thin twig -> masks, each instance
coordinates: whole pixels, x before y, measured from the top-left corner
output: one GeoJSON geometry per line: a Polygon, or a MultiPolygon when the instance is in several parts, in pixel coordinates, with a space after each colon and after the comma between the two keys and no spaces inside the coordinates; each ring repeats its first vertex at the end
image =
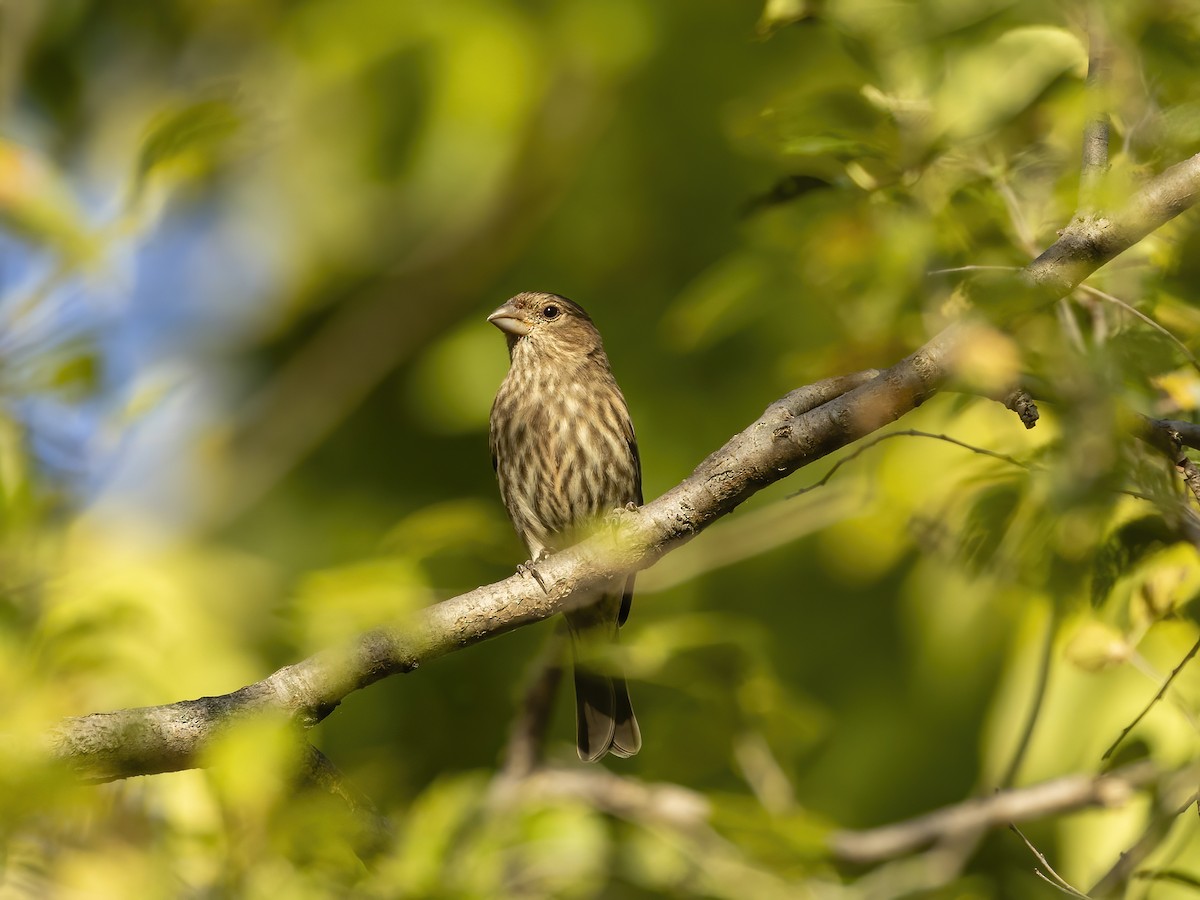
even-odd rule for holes
{"type": "Polygon", "coordinates": [[[1102,756],[1102,760],[1107,760],[1116,750],[1127,736],[1140,722],[1151,709],[1160,701],[1183,668],[1200,650],[1200,638],[1191,648],[1180,663],[1174,668],[1155,695],[1130,724],[1125,727],[1115,741],[1109,747],[1102,756]]]}
{"type": "Polygon", "coordinates": [[[341,799],[352,813],[359,832],[356,842],[360,857],[369,858],[381,852],[389,845],[394,832],[391,822],[376,807],[368,796],[349,783],[339,769],[316,747],[305,743],[304,762],[300,775],[302,781],[341,799]]]}
{"type": "Polygon", "coordinates": [[[1162,809],[1167,799],[1160,796],[1158,805],[1141,836],[1129,849],[1123,852],[1112,866],[1093,886],[1090,893],[1100,898],[1116,894],[1131,877],[1142,877],[1140,873],[1134,875],[1134,870],[1163,842],[1175,821],[1197,802],[1197,794],[1192,794],[1184,804],[1168,809],[1162,809]]]}
{"type": "Polygon", "coordinates": [[[1078,354],[1086,353],[1086,342],[1078,323],[1075,318],[1069,297],[1063,297],[1057,301],[1055,309],[1061,328],[1069,343],[1078,354]]]}
{"type": "Polygon", "coordinates": [[[1039,666],[1032,704],[1023,726],[1021,735],[1013,755],[999,783],[1000,788],[1010,788],[1015,781],[1028,750],[1047,692],[1050,671],[1052,663],[1054,642],[1058,632],[1058,616],[1056,610],[1052,608],[1049,614],[1039,661],[1039,666]]]}
{"type": "MultiPolygon", "coordinates": [[[[1160,683],[1163,677],[1153,664],[1135,649],[1131,649],[1128,658],[1128,663],[1148,680],[1156,685],[1160,683]]],[[[1200,732],[1200,720],[1192,711],[1190,702],[1176,693],[1168,695],[1166,699],[1172,701],[1175,709],[1195,731],[1200,732]]],[[[1144,622],[1128,635],[1126,640],[1131,648],[1136,647],[1155,622],[1160,621],[1161,618],[1144,622]]]]}
{"type": "Polygon", "coordinates": [[[1069,887],[1065,887],[1049,877],[1039,869],[1035,867],[1033,871],[1036,876],[1055,889],[1069,896],[1082,897],[1086,900],[1090,900],[1087,896],[1080,893],[1069,887]]]}
{"type": "Polygon", "coordinates": [[[1017,237],[1018,246],[1026,253],[1033,257],[1037,252],[1037,245],[1032,231],[1020,207],[1020,203],[1008,182],[999,177],[994,177],[993,183],[996,190],[1004,202],[1017,237]]]}
{"type": "Polygon", "coordinates": [[[796,808],[795,790],[787,773],[776,758],[767,740],[761,732],[750,730],[736,737],[733,744],[734,759],[745,781],[764,809],[773,816],[785,815],[796,808]]]}
{"type": "Polygon", "coordinates": [[[550,638],[543,651],[532,663],[528,680],[519,711],[513,722],[500,773],[503,777],[524,777],[533,772],[541,762],[545,735],[563,674],[563,660],[566,647],[566,638],[563,627],[558,627],[550,638]]]}
{"type": "Polygon", "coordinates": [[[1177,347],[1193,367],[1200,371],[1200,361],[1179,338],[1151,317],[1143,313],[1130,304],[1116,296],[1085,283],[1079,286],[1080,290],[1114,305],[1126,311],[1165,336],[1177,347]]]}
{"type": "Polygon", "coordinates": [[[1010,824],[1010,830],[1017,834],[1037,860],[1042,864],[1049,876],[1038,869],[1033,869],[1036,875],[1062,892],[1082,900],[1092,900],[1087,895],[1081,892],[1059,875],[1049,862],[1046,857],[1015,824],[1010,824]]]}
{"type": "Polygon", "coordinates": [[[1021,266],[988,265],[966,265],[964,266],[954,267],[931,270],[927,271],[926,275],[931,277],[940,275],[958,273],[977,271],[1003,271],[1016,272],[1021,271],[1021,266]]]}
{"type": "Polygon", "coordinates": [[[1029,471],[1032,467],[1011,456],[967,443],[944,434],[937,434],[914,429],[904,429],[877,436],[858,445],[855,450],[838,460],[821,479],[788,495],[787,499],[797,497],[822,487],[828,483],[840,468],[856,459],[869,450],[887,440],[902,437],[920,437],[943,441],[981,455],[1000,460],[1029,471]]]}
{"type": "Polygon", "coordinates": [[[786,498],[725,519],[713,526],[713,535],[706,541],[689,544],[672,553],[639,577],[637,585],[639,596],[661,592],[713,572],[758,556],[829,527],[853,515],[860,505],[856,491],[849,487],[840,490],[829,485],[824,491],[810,494],[804,503],[789,502],[786,498]]]}
{"type": "Polygon", "coordinates": [[[920,853],[885,862],[866,873],[854,883],[854,896],[860,900],[904,900],[937,892],[941,888],[960,877],[969,859],[973,856],[986,832],[979,830],[947,837],[920,853]]]}

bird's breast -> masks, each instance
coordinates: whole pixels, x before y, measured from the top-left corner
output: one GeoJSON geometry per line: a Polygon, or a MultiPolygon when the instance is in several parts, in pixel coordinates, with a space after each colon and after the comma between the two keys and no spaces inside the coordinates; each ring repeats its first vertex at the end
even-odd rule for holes
{"type": "Polygon", "coordinates": [[[493,446],[502,496],[515,526],[530,547],[536,544],[552,550],[576,541],[585,527],[616,507],[637,499],[638,471],[631,446],[632,434],[627,409],[611,375],[573,380],[540,379],[534,374],[521,372],[514,366],[495,401],[491,424],[493,446]]]}

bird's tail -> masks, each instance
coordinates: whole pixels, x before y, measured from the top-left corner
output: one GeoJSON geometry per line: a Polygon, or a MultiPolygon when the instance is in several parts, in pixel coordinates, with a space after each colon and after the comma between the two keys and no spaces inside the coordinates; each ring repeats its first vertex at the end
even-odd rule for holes
{"type": "Polygon", "coordinates": [[[640,730],[633,712],[625,678],[599,674],[589,670],[577,662],[575,668],[577,731],[577,747],[580,758],[587,762],[596,762],[609,752],[626,759],[636,754],[641,748],[640,730]]]}
{"type": "Polygon", "coordinates": [[[593,654],[596,649],[592,644],[604,631],[609,633],[602,643],[617,642],[616,622],[600,624],[593,619],[589,627],[580,627],[579,618],[589,618],[587,609],[583,614],[573,613],[568,616],[573,646],[577,725],[577,748],[580,758],[587,762],[597,761],[610,752],[625,759],[634,755],[641,749],[641,735],[633,710],[625,678],[611,667],[616,664],[608,653],[599,661],[593,654]]]}

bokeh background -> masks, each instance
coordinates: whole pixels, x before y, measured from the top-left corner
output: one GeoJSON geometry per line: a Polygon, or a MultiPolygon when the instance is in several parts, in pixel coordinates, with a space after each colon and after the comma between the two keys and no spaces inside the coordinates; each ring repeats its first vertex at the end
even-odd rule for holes
{"type": "MultiPolygon", "coordinates": [[[[1178,491],[1168,467],[1129,438],[1128,409],[1187,418],[1197,403],[1195,229],[1186,217],[1130,252],[1095,281],[1161,327],[1091,294],[1003,330],[980,324],[962,375],[983,390],[1031,370],[1057,399],[1031,433],[999,405],[964,394],[943,394],[900,423],[1010,455],[1007,461],[920,436],[884,442],[801,496],[831,462],[775,486],[644,575],[624,644],[646,748],[611,771],[693,790],[710,805],[709,830],[699,836],[643,809],[618,816],[578,798],[488,799],[523,686],[553,624],[528,627],[355,694],[313,732],[313,740],[394,825],[394,835],[367,853],[339,800],[293,786],[294,750],[275,725],[239,727],[212,747],[205,769],[83,789],[39,769],[29,751],[58,717],[227,692],[405,612],[507,576],[524,556],[499,503],[488,456],[485,419],[508,359],[485,315],[518,290],[555,290],[585,305],[600,326],[640,436],[647,499],[666,490],[782,393],[819,378],[895,362],[968,305],[960,266],[1020,266],[1050,242],[1076,209],[1081,132],[1095,104],[1113,113],[1111,204],[1143,177],[1197,150],[1200,6],[1195,3],[882,2],[565,0],[123,2],[60,0],[0,6],[0,733],[0,880],[7,897],[360,896],[1052,897],[1027,849],[1007,831],[969,841],[952,866],[876,870],[837,865],[823,841],[831,829],[875,826],[1007,785],[1099,769],[1101,754],[1196,640],[1197,551],[1177,536],[1178,491]],[[1113,48],[1109,81],[1085,93],[1088,18],[1113,48]]],[[[1092,884],[1140,834],[1154,803],[1144,796],[1115,811],[1080,813],[1030,825],[1029,836],[1077,886],[1092,884]]],[[[1196,758],[1200,669],[1190,669],[1135,733],[1132,748],[1170,768],[1196,758]]],[[[1200,879],[1195,815],[1175,821],[1148,863],[1200,879]]],[[[573,762],[570,697],[561,696],[547,738],[552,762],[573,762]]],[[[1146,878],[1129,896],[1194,897],[1194,887],[1146,878]]]]}

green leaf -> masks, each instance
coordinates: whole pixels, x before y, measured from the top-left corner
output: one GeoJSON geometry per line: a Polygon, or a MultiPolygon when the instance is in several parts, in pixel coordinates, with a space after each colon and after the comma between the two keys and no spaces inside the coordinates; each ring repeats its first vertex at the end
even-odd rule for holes
{"type": "Polygon", "coordinates": [[[392,557],[365,560],[308,574],[301,582],[293,606],[306,646],[314,649],[344,640],[355,634],[378,626],[401,613],[411,611],[427,601],[428,590],[422,570],[411,559],[392,557]]]}
{"type": "Polygon", "coordinates": [[[764,37],[768,37],[777,30],[788,25],[801,21],[814,15],[815,0],[766,0],[759,20],[757,24],[757,32],[764,37]]]}
{"type": "Polygon", "coordinates": [[[1113,627],[1102,622],[1090,620],[1083,623],[1074,633],[1064,650],[1064,655],[1067,660],[1084,671],[1095,672],[1123,664],[1130,658],[1133,650],[1123,634],[1113,627]]]}
{"type": "Polygon", "coordinates": [[[1064,28],[1038,25],[1012,29],[997,39],[975,47],[949,64],[946,77],[935,98],[936,117],[940,132],[953,140],[981,135],[1007,122],[1025,109],[1055,80],[1066,73],[1082,79],[1087,72],[1087,51],[1077,36],[1064,28]]]}
{"type": "Polygon", "coordinates": [[[716,263],[700,275],[689,285],[663,318],[663,331],[681,350],[696,350],[706,347],[743,328],[759,307],[754,301],[763,292],[768,279],[769,262],[759,255],[744,252],[734,254],[716,263]]]}
{"type": "Polygon", "coordinates": [[[830,156],[846,159],[875,154],[877,150],[865,142],[833,133],[823,133],[795,137],[785,140],[781,146],[782,152],[787,155],[805,157],[830,156]]]}
{"type": "Polygon", "coordinates": [[[394,857],[382,874],[397,887],[403,885],[403,896],[433,896],[448,886],[446,866],[463,834],[477,818],[485,795],[486,777],[480,773],[439,778],[418,797],[409,809],[394,857]]]}
{"type": "Polygon", "coordinates": [[[1124,373],[1145,380],[1171,371],[1182,362],[1183,356],[1176,344],[1160,332],[1137,326],[1113,336],[1108,345],[1109,351],[1124,373]]]}
{"type": "Polygon", "coordinates": [[[507,368],[507,356],[503,341],[495,330],[477,317],[472,317],[468,322],[431,345],[419,359],[408,384],[408,398],[415,410],[432,428],[445,433],[464,433],[485,430],[492,401],[507,368]]]}
{"type": "Polygon", "coordinates": [[[385,546],[408,559],[421,560],[444,550],[460,548],[465,542],[475,547],[494,544],[504,538],[510,527],[502,517],[498,503],[472,498],[444,502],[419,509],[402,520],[388,532],[384,540],[385,546]]]}
{"type": "Polygon", "coordinates": [[[46,245],[61,253],[70,263],[86,262],[94,253],[94,245],[82,210],[66,181],[51,162],[35,150],[0,139],[0,226],[33,243],[46,245]]]}
{"type": "Polygon", "coordinates": [[[1021,484],[1013,480],[982,489],[970,509],[958,540],[958,554],[971,571],[980,572],[990,565],[1005,534],[1011,526],[1024,494],[1021,484]]]}
{"type": "Polygon", "coordinates": [[[138,196],[152,176],[171,174],[187,177],[209,170],[231,138],[239,131],[243,123],[243,116],[230,100],[222,98],[208,98],[165,110],[151,123],[143,140],[136,165],[134,179],[134,197],[138,196]]]}
{"type": "Polygon", "coordinates": [[[828,852],[827,839],[832,829],[828,823],[807,812],[798,811],[781,815],[768,813],[755,799],[742,795],[716,793],[709,796],[713,805],[712,825],[746,853],[778,872],[793,875],[803,873],[812,863],[825,857],[828,852]]]}
{"type": "Polygon", "coordinates": [[[1113,532],[1097,551],[1094,563],[1091,590],[1091,602],[1093,607],[1099,607],[1108,596],[1119,577],[1151,553],[1174,541],[1175,537],[1165,521],[1157,515],[1148,515],[1124,524],[1113,532]]]}
{"type": "Polygon", "coordinates": [[[24,381],[24,386],[31,390],[47,390],[70,399],[82,399],[93,394],[98,386],[103,362],[96,348],[83,341],[74,341],[53,349],[34,361],[29,378],[24,381]]]}

